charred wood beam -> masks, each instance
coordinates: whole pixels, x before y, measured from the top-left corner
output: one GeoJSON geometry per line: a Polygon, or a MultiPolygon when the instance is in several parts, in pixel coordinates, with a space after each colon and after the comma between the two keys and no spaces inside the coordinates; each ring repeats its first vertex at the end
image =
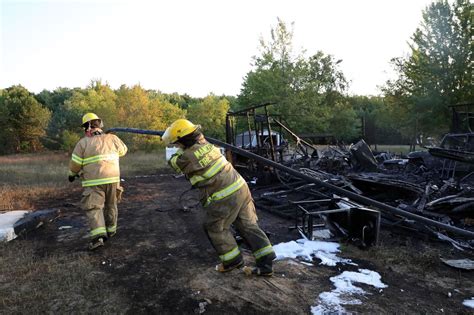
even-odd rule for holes
{"type": "Polygon", "coordinates": [[[466,151],[436,147],[429,147],[428,152],[432,155],[441,158],[467,163],[474,164],[474,153],[466,151]]]}

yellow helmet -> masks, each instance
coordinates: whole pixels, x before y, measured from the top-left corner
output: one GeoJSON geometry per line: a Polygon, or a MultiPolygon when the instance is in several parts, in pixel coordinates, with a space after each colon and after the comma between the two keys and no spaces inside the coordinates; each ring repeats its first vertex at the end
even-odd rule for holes
{"type": "Polygon", "coordinates": [[[162,137],[162,139],[166,145],[174,143],[183,137],[192,133],[197,130],[201,126],[194,124],[188,120],[184,119],[178,119],[169,126],[165,131],[162,137]]]}
{"type": "Polygon", "coordinates": [[[93,120],[102,120],[94,113],[86,113],[82,118],[82,125],[83,125],[93,120]]]}

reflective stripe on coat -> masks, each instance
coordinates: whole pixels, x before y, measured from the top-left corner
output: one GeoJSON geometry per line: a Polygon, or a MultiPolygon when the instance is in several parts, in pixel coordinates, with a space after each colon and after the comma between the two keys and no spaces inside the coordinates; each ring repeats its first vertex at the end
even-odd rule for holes
{"type": "Polygon", "coordinates": [[[197,143],[181,152],[174,155],[169,161],[169,165],[178,172],[184,173],[194,187],[200,188],[201,196],[201,201],[204,207],[213,202],[223,199],[231,195],[241,188],[246,182],[221,153],[219,149],[206,141],[202,135],[197,143]]]}
{"type": "Polygon", "coordinates": [[[77,143],[71,156],[69,175],[75,175],[82,171],[82,186],[86,187],[112,183],[120,182],[120,177],[119,158],[123,156],[127,153],[127,147],[118,137],[112,134],[102,134],[89,137],[84,137],[77,143]]]}

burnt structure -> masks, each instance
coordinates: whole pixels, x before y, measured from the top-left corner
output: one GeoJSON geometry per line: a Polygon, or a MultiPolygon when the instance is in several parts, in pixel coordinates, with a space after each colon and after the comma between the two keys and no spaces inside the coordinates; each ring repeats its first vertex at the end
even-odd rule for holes
{"type": "MultiPolygon", "coordinates": [[[[406,157],[395,155],[389,152],[373,152],[363,140],[349,147],[337,146],[318,147],[302,139],[281,122],[278,116],[271,118],[267,107],[275,104],[266,103],[236,112],[229,112],[226,119],[227,143],[207,137],[209,142],[226,149],[226,156],[244,176],[250,184],[257,207],[288,219],[292,228],[297,229],[309,239],[317,235],[321,229],[329,229],[333,237],[344,238],[364,247],[377,244],[379,231],[381,226],[405,233],[429,235],[439,240],[450,242],[457,248],[474,249],[474,168],[474,133],[470,132],[473,115],[460,111],[458,106],[453,106],[453,122],[467,122],[467,132],[459,133],[460,127],[452,128],[458,132],[446,135],[440,145],[421,152],[412,152],[406,157]],[[283,137],[292,141],[292,148],[283,137]],[[257,108],[264,113],[257,114],[257,108]],[[237,132],[239,126],[241,133],[237,132]]],[[[161,131],[143,130],[127,128],[114,128],[109,131],[120,131],[156,135],[162,135],[161,131]]]]}
{"type": "MultiPolygon", "coordinates": [[[[283,152],[287,147],[287,143],[282,139],[282,128],[273,122],[273,118],[279,118],[269,116],[268,107],[276,104],[274,103],[267,103],[254,106],[235,112],[229,111],[226,116],[226,142],[230,144],[274,161],[283,162],[283,152]],[[260,109],[264,113],[256,113],[260,109]],[[239,128],[242,132],[238,133],[239,128]]],[[[234,163],[243,162],[248,162],[248,160],[242,160],[242,157],[234,154],[230,154],[226,157],[234,163]]]]}

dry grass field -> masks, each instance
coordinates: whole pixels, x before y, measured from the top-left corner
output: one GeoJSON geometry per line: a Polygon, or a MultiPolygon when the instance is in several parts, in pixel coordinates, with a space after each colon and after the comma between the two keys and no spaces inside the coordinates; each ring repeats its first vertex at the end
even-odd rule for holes
{"type": "MultiPolygon", "coordinates": [[[[27,210],[33,207],[32,201],[46,198],[49,196],[60,194],[63,190],[70,190],[73,186],[67,181],[68,164],[70,159],[70,155],[66,153],[44,153],[40,154],[25,154],[5,156],[0,156],[0,211],[5,210],[27,210]]],[[[134,176],[144,174],[152,174],[165,166],[164,152],[160,151],[155,153],[146,153],[140,152],[130,153],[121,159],[121,170],[122,176],[134,176]]]]}
{"type": "Polygon", "coordinates": [[[120,299],[121,292],[115,288],[110,287],[110,282],[104,272],[96,269],[86,253],[71,253],[64,255],[45,254],[38,258],[36,244],[29,242],[16,242],[15,246],[0,243],[0,314],[31,314],[54,313],[64,314],[79,313],[94,313],[99,310],[104,314],[119,314],[123,308],[120,299]],[[96,309],[97,304],[102,304],[105,295],[108,301],[96,309]]]}
{"type": "MultiPolygon", "coordinates": [[[[87,252],[73,252],[62,255],[43,253],[37,254],[38,245],[34,242],[16,242],[14,246],[8,243],[0,243],[0,314],[47,313],[91,313],[120,314],[125,309],[120,300],[121,292],[116,289],[109,288],[110,282],[105,273],[97,270],[87,252]]],[[[71,156],[66,153],[43,153],[41,154],[27,154],[0,156],[0,212],[7,210],[35,210],[43,204],[48,204],[48,200],[62,200],[66,203],[72,190],[79,194],[81,190],[77,182],[72,184],[67,181],[68,164],[71,156]]],[[[124,177],[152,174],[165,166],[164,152],[150,153],[137,152],[126,155],[121,161],[121,172],[124,177]]]]}
{"type": "MultiPolygon", "coordinates": [[[[88,227],[84,213],[78,206],[82,190],[79,182],[69,183],[66,178],[69,156],[64,154],[23,155],[0,157],[0,209],[38,209],[53,208],[62,210],[60,216],[53,221],[8,243],[0,243],[0,314],[201,314],[309,314],[319,295],[332,289],[331,278],[345,271],[355,271],[359,268],[377,271],[388,286],[383,290],[364,287],[369,292],[360,305],[346,305],[349,313],[367,314],[472,314],[471,310],[461,304],[474,295],[472,271],[465,271],[448,267],[440,259],[474,258],[472,252],[460,252],[448,244],[383,228],[380,233],[380,245],[364,251],[348,243],[341,243],[340,257],[351,259],[356,265],[323,266],[315,257],[312,267],[292,259],[275,261],[275,276],[269,279],[247,278],[239,270],[222,275],[214,271],[217,257],[202,228],[205,211],[198,209],[183,212],[178,197],[191,187],[186,179],[172,176],[164,161],[164,154],[131,153],[121,160],[125,191],[123,200],[119,207],[118,233],[99,250],[91,253],[87,249],[87,237],[88,227]]],[[[289,221],[258,209],[260,226],[267,232],[273,244],[294,240],[300,237],[289,221]]],[[[250,250],[242,243],[242,249],[246,263],[254,263],[250,250]]]]}

